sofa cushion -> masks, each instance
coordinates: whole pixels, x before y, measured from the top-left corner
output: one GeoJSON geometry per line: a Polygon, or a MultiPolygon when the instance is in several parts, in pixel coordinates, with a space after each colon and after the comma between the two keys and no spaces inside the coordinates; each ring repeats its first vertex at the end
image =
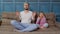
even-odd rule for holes
{"type": "Polygon", "coordinates": [[[55,22],[56,22],[56,18],[54,13],[48,13],[50,14],[44,14],[46,15],[47,23],[50,25],[48,26],[56,25],[55,22]]]}
{"type": "Polygon", "coordinates": [[[12,25],[10,23],[11,19],[2,19],[2,25],[12,25]]]}
{"type": "Polygon", "coordinates": [[[12,19],[16,19],[16,17],[15,12],[3,12],[2,14],[2,18],[12,19]]]}

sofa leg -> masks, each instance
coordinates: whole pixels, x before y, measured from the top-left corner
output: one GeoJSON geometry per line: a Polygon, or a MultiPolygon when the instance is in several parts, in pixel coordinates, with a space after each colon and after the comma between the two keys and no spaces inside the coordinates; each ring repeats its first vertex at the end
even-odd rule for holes
{"type": "Polygon", "coordinates": [[[0,23],[0,27],[2,23],[2,22],[1,20],[0,23]]]}

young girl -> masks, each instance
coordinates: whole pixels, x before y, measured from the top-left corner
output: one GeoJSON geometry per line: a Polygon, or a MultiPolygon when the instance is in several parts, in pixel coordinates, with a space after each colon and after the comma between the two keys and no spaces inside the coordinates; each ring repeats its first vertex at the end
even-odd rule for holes
{"type": "Polygon", "coordinates": [[[37,19],[36,24],[39,24],[39,28],[43,28],[41,29],[46,28],[48,27],[48,23],[46,22],[46,18],[44,13],[42,12],[41,11],[37,19]]]}

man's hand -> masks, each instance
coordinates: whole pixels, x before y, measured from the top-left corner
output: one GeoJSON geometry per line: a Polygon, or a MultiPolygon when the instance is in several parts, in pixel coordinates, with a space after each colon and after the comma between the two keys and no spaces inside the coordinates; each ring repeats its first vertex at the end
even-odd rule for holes
{"type": "Polygon", "coordinates": [[[36,12],[33,12],[32,15],[34,18],[36,16],[36,12]]]}
{"type": "Polygon", "coordinates": [[[20,16],[20,12],[16,11],[16,20],[19,21],[20,21],[19,16],[20,16]]]}
{"type": "Polygon", "coordinates": [[[19,12],[17,10],[16,12],[16,16],[19,16],[19,12]]]}
{"type": "Polygon", "coordinates": [[[36,12],[33,12],[32,15],[32,21],[34,22],[36,18],[35,18],[36,16],[36,12]]]}

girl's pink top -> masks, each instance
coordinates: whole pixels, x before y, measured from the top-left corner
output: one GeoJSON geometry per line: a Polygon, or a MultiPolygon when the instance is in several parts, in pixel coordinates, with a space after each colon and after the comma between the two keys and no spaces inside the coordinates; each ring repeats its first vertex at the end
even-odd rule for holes
{"type": "Polygon", "coordinates": [[[46,18],[45,17],[41,18],[43,19],[37,18],[36,24],[40,24],[38,25],[43,26],[46,22],[46,18]]]}

